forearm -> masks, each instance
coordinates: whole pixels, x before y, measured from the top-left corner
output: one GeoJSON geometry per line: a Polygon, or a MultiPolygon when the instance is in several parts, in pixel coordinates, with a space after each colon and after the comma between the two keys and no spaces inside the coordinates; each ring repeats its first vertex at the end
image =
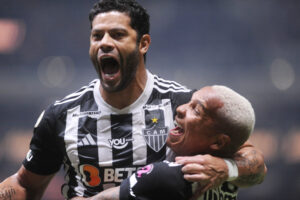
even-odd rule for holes
{"type": "Polygon", "coordinates": [[[94,196],[89,198],[79,197],[75,197],[70,200],[119,200],[119,191],[120,187],[114,187],[109,189],[108,189],[101,192],[94,196]]]}
{"type": "Polygon", "coordinates": [[[16,175],[14,175],[6,179],[2,182],[0,184],[0,200],[25,200],[26,198],[26,191],[19,183],[16,175]]]}
{"type": "Polygon", "coordinates": [[[263,181],[267,171],[267,169],[264,162],[264,158],[262,154],[262,152],[255,148],[248,142],[234,155],[234,159],[237,165],[239,173],[239,175],[237,179],[233,181],[234,184],[240,187],[247,187],[259,184],[263,181]]]}
{"type": "Polygon", "coordinates": [[[45,176],[36,174],[31,172],[27,170],[22,166],[17,173],[11,176],[6,179],[1,183],[0,184],[0,200],[24,200],[28,199],[33,200],[40,200],[47,186],[54,175],[55,174],[45,176]]]}

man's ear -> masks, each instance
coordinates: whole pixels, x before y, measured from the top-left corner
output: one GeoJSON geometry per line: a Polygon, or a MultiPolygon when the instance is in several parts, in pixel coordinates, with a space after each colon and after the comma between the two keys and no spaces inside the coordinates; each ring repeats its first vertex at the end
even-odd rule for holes
{"type": "Polygon", "coordinates": [[[222,149],[228,145],[230,144],[231,140],[231,139],[228,135],[224,134],[219,134],[216,139],[215,143],[211,144],[210,146],[211,150],[216,151],[218,151],[222,149]]]}
{"type": "Polygon", "coordinates": [[[151,42],[151,38],[149,34],[144,34],[141,38],[140,40],[139,47],[140,52],[144,55],[148,50],[151,42]]]}

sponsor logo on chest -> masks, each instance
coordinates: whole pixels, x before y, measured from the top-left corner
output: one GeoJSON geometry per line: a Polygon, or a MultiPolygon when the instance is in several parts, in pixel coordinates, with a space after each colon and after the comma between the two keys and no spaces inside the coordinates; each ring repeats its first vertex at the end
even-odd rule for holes
{"type": "Polygon", "coordinates": [[[108,140],[111,146],[116,149],[122,149],[126,147],[129,143],[129,142],[133,141],[133,139],[125,138],[120,138],[116,139],[110,139],[108,140]]]}

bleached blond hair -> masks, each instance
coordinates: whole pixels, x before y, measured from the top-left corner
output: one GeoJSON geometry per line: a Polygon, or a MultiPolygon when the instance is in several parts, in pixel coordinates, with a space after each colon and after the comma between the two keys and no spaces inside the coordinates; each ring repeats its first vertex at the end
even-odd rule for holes
{"type": "Polygon", "coordinates": [[[254,110],[250,102],[244,97],[238,93],[231,89],[225,86],[219,85],[213,85],[211,87],[215,93],[216,97],[222,100],[223,106],[217,110],[217,114],[219,121],[222,125],[220,126],[226,133],[228,135],[231,137],[233,148],[235,150],[246,141],[249,137],[254,128],[255,122],[255,115],[254,110]]]}

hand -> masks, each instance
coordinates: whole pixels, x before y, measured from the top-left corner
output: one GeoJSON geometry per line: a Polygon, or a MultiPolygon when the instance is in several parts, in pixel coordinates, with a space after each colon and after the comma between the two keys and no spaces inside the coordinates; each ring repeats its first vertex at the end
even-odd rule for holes
{"type": "Polygon", "coordinates": [[[225,162],[222,158],[215,157],[208,155],[199,155],[188,157],[175,157],[176,163],[184,165],[182,172],[184,173],[184,177],[187,181],[194,182],[198,182],[198,187],[196,190],[195,194],[197,197],[201,195],[208,190],[219,186],[225,181],[227,180],[228,176],[228,170],[227,166],[225,162]]]}

